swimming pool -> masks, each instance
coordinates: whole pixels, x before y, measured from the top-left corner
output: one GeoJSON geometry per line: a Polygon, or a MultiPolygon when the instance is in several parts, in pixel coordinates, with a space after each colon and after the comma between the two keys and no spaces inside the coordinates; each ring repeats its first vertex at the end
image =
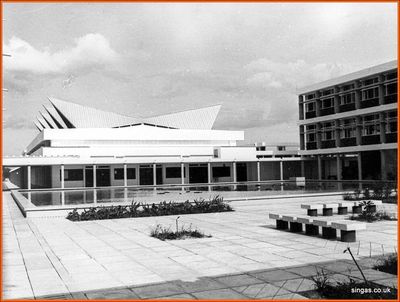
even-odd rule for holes
{"type": "Polygon", "coordinates": [[[337,182],[309,182],[304,186],[298,186],[294,183],[286,182],[282,183],[278,182],[270,183],[248,184],[236,184],[189,186],[170,186],[145,188],[135,187],[112,187],[92,189],[73,189],[59,190],[21,191],[21,194],[31,203],[36,207],[86,205],[105,205],[113,203],[131,203],[132,201],[148,203],[167,201],[177,201],[192,200],[202,198],[207,199],[218,194],[226,199],[245,199],[253,197],[285,195],[293,195],[328,192],[334,192],[352,190],[356,187],[353,183],[344,185],[340,188],[337,182]]]}

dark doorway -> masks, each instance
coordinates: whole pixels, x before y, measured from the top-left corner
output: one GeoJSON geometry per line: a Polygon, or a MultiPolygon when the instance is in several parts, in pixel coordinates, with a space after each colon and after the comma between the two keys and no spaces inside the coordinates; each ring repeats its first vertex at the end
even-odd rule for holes
{"type": "Polygon", "coordinates": [[[342,179],[345,180],[358,180],[358,163],[356,158],[352,159],[343,159],[342,164],[342,179]]]}
{"type": "Polygon", "coordinates": [[[380,151],[368,151],[366,152],[361,152],[362,170],[362,179],[365,180],[380,180],[381,178],[381,164],[380,151]]]}
{"type": "Polygon", "coordinates": [[[86,167],[85,172],[85,187],[93,187],[93,168],[91,167],[86,167]]]}
{"type": "Polygon", "coordinates": [[[242,182],[247,181],[247,164],[245,163],[238,163],[236,164],[237,176],[237,180],[238,182],[242,182]]]}
{"type": "Polygon", "coordinates": [[[140,166],[139,173],[139,184],[142,185],[153,185],[153,168],[150,166],[140,166]]]}
{"type": "Polygon", "coordinates": [[[111,185],[110,176],[110,168],[99,168],[97,169],[96,170],[96,185],[100,187],[106,186],[110,186],[111,185]]]}
{"type": "Polygon", "coordinates": [[[156,170],[156,184],[159,185],[163,183],[162,167],[161,165],[157,165],[156,170]]]}
{"type": "Polygon", "coordinates": [[[208,181],[208,169],[207,165],[198,165],[194,166],[190,165],[189,168],[189,183],[207,183],[208,181]]]}

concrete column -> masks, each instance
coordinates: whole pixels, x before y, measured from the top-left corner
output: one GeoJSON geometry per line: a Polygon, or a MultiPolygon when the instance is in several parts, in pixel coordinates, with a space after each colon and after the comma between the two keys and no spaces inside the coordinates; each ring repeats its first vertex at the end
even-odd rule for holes
{"type": "Polygon", "coordinates": [[[65,204],[65,191],[61,191],[61,205],[64,206],[65,204]]]}
{"type": "Polygon", "coordinates": [[[385,116],[386,114],[381,112],[379,115],[380,125],[380,142],[382,143],[386,143],[386,123],[385,116]]]}
{"type": "Polygon", "coordinates": [[[305,177],[305,163],[303,158],[302,158],[300,163],[301,165],[301,177],[305,177]]]}
{"type": "Polygon", "coordinates": [[[124,187],[128,186],[127,185],[127,164],[124,164],[123,166],[124,180],[124,187]]]}
{"type": "MultiPolygon", "coordinates": [[[[357,160],[358,164],[358,180],[361,181],[362,181],[362,161],[361,152],[358,152],[357,160]]],[[[362,185],[360,182],[359,187],[360,191],[362,189],[362,185]]]]}
{"type": "Polygon", "coordinates": [[[362,118],[358,116],[356,118],[356,143],[357,145],[361,145],[362,141],[362,118]]]}
{"type": "Polygon", "coordinates": [[[27,167],[27,189],[30,190],[31,190],[31,167],[29,164],[27,167]]]}
{"type": "Polygon", "coordinates": [[[317,159],[318,171],[318,180],[322,180],[322,159],[320,155],[317,155],[317,159]]]}
{"type": "Polygon", "coordinates": [[[385,80],[385,76],[384,75],[380,75],[379,78],[379,89],[378,87],[379,94],[378,92],[379,100],[379,105],[383,105],[385,104],[384,99],[385,92],[385,88],[384,84],[383,84],[385,80]]]}
{"type": "Polygon", "coordinates": [[[212,182],[211,175],[211,164],[212,163],[208,162],[207,167],[208,183],[211,183],[212,182]]]}
{"type": "Polygon", "coordinates": [[[317,91],[315,93],[316,102],[315,104],[316,112],[316,117],[319,117],[320,115],[321,105],[321,101],[319,97],[320,97],[320,93],[321,92],[317,91]]]}
{"type": "Polygon", "coordinates": [[[61,188],[64,189],[65,187],[65,176],[63,175],[65,175],[64,171],[65,173],[64,169],[64,165],[62,163],[61,168],[61,188]]]}
{"type": "Polygon", "coordinates": [[[298,100],[299,106],[299,119],[302,120],[304,119],[304,109],[303,96],[301,95],[299,95],[299,102],[298,100]]]}
{"type": "Polygon", "coordinates": [[[335,90],[334,101],[334,111],[335,113],[339,113],[340,111],[340,98],[339,94],[340,92],[340,88],[336,86],[334,89],[335,90]]]}
{"type": "Polygon", "coordinates": [[[257,181],[260,182],[261,180],[261,176],[260,165],[260,161],[257,161],[257,181]]]}
{"type": "Polygon", "coordinates": [[[93,187],[96,187],[97,186],[96,181],[96,165],[93,165],[93,187]]]}
{"type": "Polygon", "coordinates": [[[334,130],[335,138],[335,143],[336,147],[340,147],[340,122],[339,120],[335,120],[335,132],[334,130]]]}
{"type": "Polygon", "coordinates": [[[157,184],[156,171],[156,165],[154,162],[153,167],[153,185],[155,186],[157,184]]]}
{"type": "Polygon", "coordinates": [[[184,167],[184,163],[181,163],[181,184],[184,185],[185,183],[184,167]]]}
{"type": "Polygon", "coordinates": [[[283,181],[284,180],[283,175],[283,162],[281,159],[280,164],[280,180],[283,181]]]}
{"type": "Polygon", "coordinates": [[[316,123],[316,137],[317,149],[321,149],[321,125],[320,123],[316,123]]]}
{"type": "Polygon", "coordinates": [[[386,162],[385,151],[385,150],[380,150],[381,169],[381,180],[387,180],[386,162]]]}
{"type": "MultiPolygon", "coordinates": [[[[342,167],[341,158],[340,154],[337,154],[336,157],[336,166],[337,176],[337,180],[340,181],[342,180],[342,167]]],[[[342,183],[340,182],[338,182],[338,190],[342,190],[342,183]]]]}
{"type": "Polygon", "coordinates": [[[237,173],[236,162],[233,162],[232,168],[233,170],[233,182],[237,182],[237,173]]]}
{"type": "Polygon", "coordinates": [[[361,90],[359,88],[361,87],[359,87],[360,85],[358,81],[356,81],[355,83],[354,81],[355,89],[355,107],[356,109],[360,109],[361,107],[361,90]]]}

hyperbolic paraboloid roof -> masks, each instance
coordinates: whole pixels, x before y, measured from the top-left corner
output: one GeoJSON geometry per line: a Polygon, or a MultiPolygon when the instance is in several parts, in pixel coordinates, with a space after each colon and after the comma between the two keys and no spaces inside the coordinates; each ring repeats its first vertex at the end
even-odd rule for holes
{"type": "Polygon", "coordinates": [[[142,124],[148,124],[157,126],[181,129],[211,129],[219,112],[221,105],[212,106],[208,107],[146,118],[138,118],[105,111],[69,102],[54,98],[49,98],[50,105],[44,106],[45,111],[40,112],[34,125],[41,131],[45,129],[88,128],[108,128],[127,127],[142,124]]]}

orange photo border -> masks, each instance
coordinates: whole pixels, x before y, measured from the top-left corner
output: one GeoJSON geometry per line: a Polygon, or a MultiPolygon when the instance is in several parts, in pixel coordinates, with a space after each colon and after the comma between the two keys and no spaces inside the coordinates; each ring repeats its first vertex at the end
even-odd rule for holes
{"type": "MultiPolygon", "coordinates": [[[[339,0],[335,1],[329,0],[322,1],[314,0],[277,0],[273,1],[265,0],[253,0],[249,1],[239,0],[221,0],[217,1],[209,0],[202,1],[194,0],[177,0],[173,1],[157,0],[150,1],[120,0],[89,0],[85,1],[81,0],[1,0],[0,15],[1,21],[3,20],[3,3],[88,3],[136,3],[197,3],[361,3],[397,3],[397,59],[399,58],[400,52],[399,42],[400,38],[400,28],[399,24],[400,14],[400,0],[339,0]]],[[[48,299],[8,299],[4,300],[2,297],[3,289],[3,269],[0,274],[0,301],[51,301],[48,299]]],[[[1,250],[0,265],[3,268],[3,208],[1,205],[0,210],[1,236],[0,246],[1,250]]],[[[2,162],[3,156],[3,122],[0,126],[1,133],[0,134],[0,159],[1,169],[3,166],[2,162]]],[[[372,300],[361,300],[345,299],[341,300],[327,299],[308,300],[311,301],[329,302],[334,301],[374,301],[372,300]]],[[[97,300],[90,301],[117,301],[121,302],[130,301],[143,301],[134,299],[130,300],[125,299],[117,300],[97,300]]],[[[252,300],[201,300],[205,302],[212,301],[228,301],[243,302],[252,300]]],[[[397,223],[397,251],[399,251],[399,242],[400,238],[399,233],[399,223],[397,223]]],[[[397,152],[397,171],[399,171],[400,165],[399,161],[400,157],[399,152],[397,152]]],[[[3,72],[1,72],[0,77],[0,88],[3,88],[3,72]]],[[[0,36],[3,37],[3,22],[0,23],[0,36]]],[[[399,142],[400,136],[399,129],[400,131],[399,123],[397,123],[398,130],[397,135],[397,141],[399,142]]],[[[3,108],[3,93],[1,93],[0,100],[0,107],[3,108]]],[[[195,301],[193,300],[164,300],[163,301],[169,301],[173,302],[184,301],[195,301]]],[[[1,56],[0,67],[3,71],[3,56],[1,56]]],[[[287,302],[298,301],[304,301],[294,299],[292,300],[278,300],[287,302]]],[[[0,110],[0,120],[3,121],[3,110],[0,110]]],[[[397,188],[400,188],[400,180],[397,176],[397,188]]],[[[1,53],[3,54],[3,45],[1,42],[0,47],[1,53]]],[[[1,180],[3,177],[3,170],[0,169],[1,180]]],[[[3,185],[1,181],[1,190],[3,193],[3,185]]],[[[146,301],[157,301],[155,298],[146,301]]],[[[378,300],[381,301],[397,301],[395,300],[378,300]]],[[[398,115],[400,106],[398,101],[398,115]]],[[[72,301],[70,300],[56,300],[59,301],[72,301]]],[[[398,92],[400,87],[398,80],[398,92]]],[[[0,199],[2,204],[2,193],[0,199]]],[[[398,207],[398,218],[400,212],[398,207]]],[[[398,273],[400,268],[398,263],[398,273]]],[[[400,283],[398,278],[398,288],[400,283]]],[[[80,301],[78,298],[74,301],[80,301]]],[[[264,301],[273,301],[265,299],[264,301]]],[[[400,298],[398,293],[398,299],[400,298]]],[[[399,72],[399,64],[398,69],[399,72]]]]}

